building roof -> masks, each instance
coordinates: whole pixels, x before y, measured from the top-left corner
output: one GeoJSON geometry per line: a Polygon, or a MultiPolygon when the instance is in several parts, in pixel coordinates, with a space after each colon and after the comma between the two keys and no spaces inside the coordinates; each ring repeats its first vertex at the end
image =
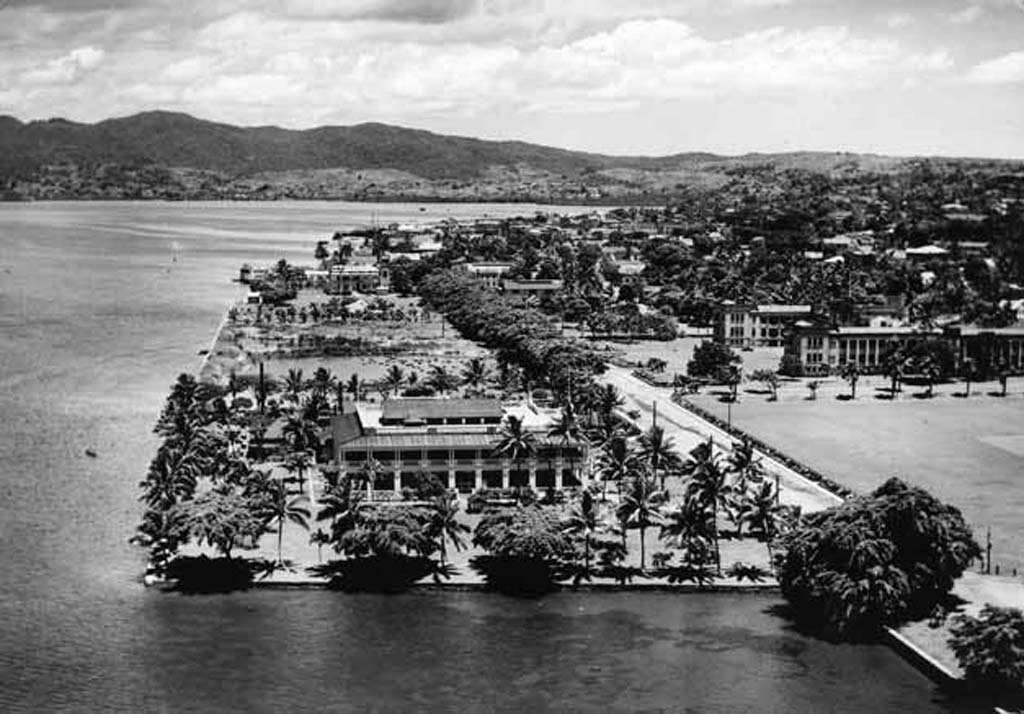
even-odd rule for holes
{"type": "Polygon", "coordinates": [[[840,326],[834,330],[838,335],[850,335],[854,336],[867,335],[910,335],[915,334],[924,336],[931,334],[938,334],[938,331],[934,330],[930,331],[911,326],[840,326]]]}
{"type": "Polygon", "coordinates": [[[947,255],[948,251],[938,246],[932,245],[927,245],[916,248],[909,248],[904,252],[909,256],[934,256],[947,255]]]}
{"type": "Polygon", "coordinates": [[[805,313],[811,313],[811,305],[796,305],[774,304],[768,305],[757,305],[755,311],[761,314],[782,314],[805,313]]]}
{"type": "Polygon", "coordinates": [[[523,279],[521,280],[509,280],[505,281],[504,286],[505,290],[519,291],[538,290],[557,290],[562,288],[562,281],[557,279],[523,279]]]}
{"type": "MultiPolygon", "coordinates": [[[[368,433],[348,441],[340,442],[346,450],[361,449],[374,449],[461,448],[493,449],[501,439],[500,433],[493,431],[458,432],[446,431],[441,428],[435,432],[420,431],[414,432],[368,433]]],[[[560,438],[549,438],[537,434],[536,446],[561,446],[567,444],[560,438]]],[[[569,441],[568,446],[576,445],[582,442],[569,441]]]]}
{"type": "Polygon", "coordinates": [[[453,418],[502,418],[503,414],[500,400],[493,398],[475,398],[457,399],[435,398],[394,398],[385,400],[382,404],[382,421],[405,421],[453,418]]]}

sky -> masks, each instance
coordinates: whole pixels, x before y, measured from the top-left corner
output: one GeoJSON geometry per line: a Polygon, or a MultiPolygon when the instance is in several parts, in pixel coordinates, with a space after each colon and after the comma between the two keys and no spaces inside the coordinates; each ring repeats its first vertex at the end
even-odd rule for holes
{"type": "Polygon", "coordinates": [[[492,139],[513,139],[602,153],[660,155],[686,151],[737,153],[810,150],[1024,158],[1024,0],[413,0],[0,0],[0,111],[25,121],[58,117],[90,122],[155,109],[186,112],[201,118],[237,124],[297,128],[373,121],[492,139]]]}

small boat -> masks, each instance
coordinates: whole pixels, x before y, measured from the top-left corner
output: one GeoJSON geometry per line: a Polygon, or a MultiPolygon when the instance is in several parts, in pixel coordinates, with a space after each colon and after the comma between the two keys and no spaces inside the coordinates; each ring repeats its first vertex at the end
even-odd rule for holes
{"type": "Polygon", "coordinates": [[[85,450],[85,453],[88,457],[93,458],[97,458],[98,455],[96,451],[90,448],[85,450]]]}
{"type": "Polygon", "coordinates": [[[209,349],[202,349],[198,351],[198,355],[203,356],[209,354],[209,349]]]}

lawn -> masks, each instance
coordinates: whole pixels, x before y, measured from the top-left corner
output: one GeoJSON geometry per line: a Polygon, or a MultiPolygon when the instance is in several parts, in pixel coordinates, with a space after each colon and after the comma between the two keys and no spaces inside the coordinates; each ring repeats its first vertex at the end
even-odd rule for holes
{"type": "MultiPolygon", "coordinates": [[[[975,385],[970,399],[953,396],[963,391],[963,385],[938,386],[934,399],[914,397],[922,388],[911,388],[894,401],[882,400],[884,380],[861,379],[856,401],[842,400],[850,388],[835,379],[822,385],[816,400],[809,400],[807,387],[799,381],[784,384],[778,402],[770,402],[765,395],[743,391],[731,410],[732,423],[861,493],[874,488],[893,475],[923,487],[961,509],[984,547],[986,528],[992,528],[993,564],[1001,564],[1004,574],[1008,568],[1024,568],[1024,422],[1024,397],[1018,384],[1012,384],[1008,398],[989,396],[999,388],[995,384],[975,385]]],[[[693,396],[692,402],[726,419],[727,407],[714,392],[693,396]]]]}

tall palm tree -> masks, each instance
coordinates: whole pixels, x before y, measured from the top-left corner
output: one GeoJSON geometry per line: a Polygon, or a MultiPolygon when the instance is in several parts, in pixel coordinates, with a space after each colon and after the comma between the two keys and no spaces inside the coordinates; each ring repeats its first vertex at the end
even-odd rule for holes
{"type": "Polygon", "coordinates": [[[635,528],[639,530],[640,536],[641,555],[640,566],[642,571],[646,569],[645,554],[645,536],[647,528],[660,524],[662,520],[662,508],[667,499],[663,490],[658,488],[656,480],[643,473],[631,480],[617,510],[620,520],[626,528],[635,528]]]}
{"type": "Polygon", "coordinates": [[[314,374],[311,384],[314,394],[326,400],[328,394],[331,392],[337,382],[337,380],[328,368],[323,367],[319,367],[314,374]]]}
{"type": "Polygon", "coordinates": [[[691,450],[691,457],[683,467],[683,472],[688,475],[684,497],[695,500],[699,505],[711,511],[713,521],[711,534],[714,546],[716,565],[720,575],[721,565],[717,519],[720,507],[728,508],[733,493],[729,486],[727,469],[723,468],[714,452],[712,443],[710,439],[691,450]]]}
{"type": "Polygon", "coordinates": [[[625,401],[618,389],[614,384],[604,384],[597,388],[595,395],[595,401],[598,412],[603,422],[607,422],[611,420],[615,410],[624,405],[625,401]]]}
{"type": "Polygon", "coordinates": [[[264,512],[268,526],[276,521],[277,527],[277,540],[278,564],[283,564],[282,547],[284,522],[289,521],[306,530],[309,528],[310,510],[304,505],[307,501],[305,495],[299,495],[290,498],[285,484],[281,481],[275,479],[270,482],[264,503],[264,512]]]}
{"type": "Polygon", "coordinates": [[[601,448],[598,457],[598,474],[602,481],[602,496],[605,496],[607,482],[612,481],[618,485],[621,495],[621,485],[636,476],[640,467],[638,455],[624,434],[614,438],[601,448]]]}
{"type": "Polygon", "coordinates": [[[158,451],[149,468],[146,477],[140,484],[144,491],[141,500],[153,509],[165,511],[180,502],[192,498],[198,483],[197,479],[205,472],[208,459],[198,444],[194,443],[185,448],[172,442],[166,442],[158,451]]]}
{"type": "Polygon", "coordinates": [[[307,384],[304,378],[302,369],[294,368],[290,368],[286,376],[285,383],[285,397],[294,403],[298,403],[303,392],[305,391],[307,384]]]}
{"type": "Polygon", "coordinates": [[[590,491],[584,490],[579,500],[570,511],[563,528],[566,532],[583,538],[584,546],[584,572],[589,574],[590,568],[591,544],[592,539],[601,529],[603,522],[600,517],[600,509],[594,501],[590,491]]]}
{"type": "Polygon", "coordinates": [[[454,375],[444,365],[436,364],[431,366],[430,373],[426,381],[426,383],[442,395],[446,394],[456,387],[458,383],[454,375]]]}
{"type": "Polygon", "coordinates": [[[682,461],[675,447],[675,443],[672,437],[666,436],[663,428],[654,424],[650,429],[640,436],[640,446],[638,455],[647,460],[650,465],[652,473],[656,478],[660,476],[660,487],[664,490],[667,471],[678,467],[682,461]]]}
{"type": "Polygon", "coordinates": [[[729,467],[736,476],[735,486],[738,491],[745,492],[749,484],[756,484],[762,481],[764,470],[762,463],[756,456],[752,441],[748,438],[744,438],[741,442],[733,446],[732,450],[727,459],[729,467]]]}
{"type": "Polygon", "coordinates": [[[441,566],[445,565],[447,553],[446,542],[450,540],[456,551],[461,551],[465,546],[463,535],[471,532],[470,527],[458,520],[459,506],[458,499],[447,494],[438,496],[431,502],[430,523],[430,529],[432,533],[438,540],[441,566]]]}
{"type": "Polygon", "coordinates": [[[389,394],[392,393],[397,396],[400,388],[405,383],[405,375],[400,366],[393,364],[386,371],[384,380],[389,394]]]}
{"type": "Polygon", "coordinates": [[[490,378],[490,371],[484,359],[479,357],[473,357],[466,364],[462,372],[462,384],[469,388],[471,394],[480,394],[484,386],[490,378]]]}
{"type": "Polygon", "coordinates": [[[710,557],[713,526],[713,513],[693,499],[683,499],[665,514],[659,535],[660,539],[683,552],[683,557],[688,565],[703,566],[710,557]]]}
{"type": "MultiPolygon", "coordinates": [[[[582,428],[571,406],[566,406],[548,430],[547,436],[559,439],[563,452],[571,446],[579,444],[583,438],[582,428]]],[[[570,472],[575,473],[575,456],[570,455],[570,472]]],[[[572,449],[571,454],[575,454],[575,448],[572,449]]]]}
{"type": "Polygon", "coordinates": [[[357,402],[359,401],[362,388],[362,382],[358,374],[353,373],[346,384],[346,390],[353,396],[353,401],[357,402]]]}
{"type": "Polygon", "coordinates": [[[305,473],[309,470],[312,465],[312,460],[308,451],[293,451],[287,455],[283,464],[284,468],[291,474],[295,474],[299,483],[300,492],[305,487],[305,473]]]}
{"type": "Polygon", "coordinates": [[[493,452],[494,456],[502,456],[512,460],[518,473],[521,469],[521,459],[525,456],[531,456],[535,454],[537,449],[536,438],[534,434],[525,428],[522,419],[513,415],[508,415],[500,433],[500,439],[493,452]]]}

